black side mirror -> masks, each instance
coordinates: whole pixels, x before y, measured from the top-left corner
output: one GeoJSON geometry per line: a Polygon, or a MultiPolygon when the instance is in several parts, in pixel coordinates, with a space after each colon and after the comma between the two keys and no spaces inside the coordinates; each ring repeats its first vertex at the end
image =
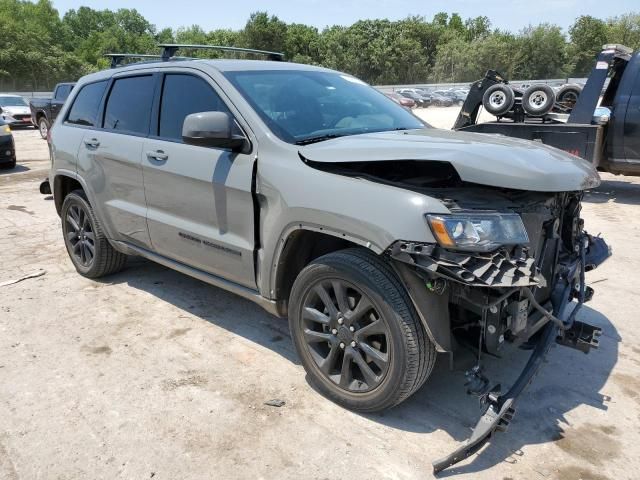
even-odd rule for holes
{"type": "Polygon", "coordinates": [[[234,151],[243,151],[248,147],[249,143],[247,139],[241,135],[237,135],[233,133],[233,119],[227,112],[206,112],[194,113],[186,116],[183,124],[182,135],[183,141],[187,144],[208,147],[225,148],[234,151]]]}

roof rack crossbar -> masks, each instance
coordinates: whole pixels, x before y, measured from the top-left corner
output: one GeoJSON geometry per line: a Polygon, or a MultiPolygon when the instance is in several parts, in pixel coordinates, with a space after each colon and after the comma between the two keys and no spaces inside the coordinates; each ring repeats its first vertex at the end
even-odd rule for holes
{"type": "Polygon", "coordinates": [[[123,60],[130,58],[149,59],[160,59],[164,57],[157,55],[148,54],[120,53],[109,53],[104,55],[106,57],[111,59],[111,68],[115,68],[121,65],[123,60]]]}
{"type": "Polygon", "coordinates": [[[168,61],[180,49],[208,49],[244,53],[248,53],[261,55],[265,55],[269,60],[276,61],[284,61],[284,53],[237,47],[210,45],[188,44],[159,44],[158,47],[162,48],[162,57],[163,61],[168,61]]]}

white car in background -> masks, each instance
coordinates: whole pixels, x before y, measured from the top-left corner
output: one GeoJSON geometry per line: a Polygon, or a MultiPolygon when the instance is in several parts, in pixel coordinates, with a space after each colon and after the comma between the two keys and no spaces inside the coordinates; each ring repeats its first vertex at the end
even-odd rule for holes
{"type": "Polygon", "coordinates": [[[4,122],[12,127],[15,126],[32,126],[31,114],[28,102],[22,97],[18,95],[0,94],[0,117],[4,122]]]}

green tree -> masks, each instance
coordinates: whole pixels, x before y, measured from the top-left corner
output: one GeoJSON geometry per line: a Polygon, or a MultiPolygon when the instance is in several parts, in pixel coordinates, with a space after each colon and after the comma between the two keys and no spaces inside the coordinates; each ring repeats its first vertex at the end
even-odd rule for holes
{"type": "Polygon", "coordinates": [[[534,79],[557,78],[566,76],[566,40],[559,26],[544,23],[535,27],[529,27],[523,30],[517,38],[516,46],[514,75],[521,79],[534,79]]]}
{"type": "Polygon", "coordinates": [[[570,44],[568,47],[568,59],[573,75],[578,77],[587,75],[593,66],[595,58],[607,40],[607,27],[605,22],[588,15],[578,17],[573,25],[569,28],[570,44]]]}

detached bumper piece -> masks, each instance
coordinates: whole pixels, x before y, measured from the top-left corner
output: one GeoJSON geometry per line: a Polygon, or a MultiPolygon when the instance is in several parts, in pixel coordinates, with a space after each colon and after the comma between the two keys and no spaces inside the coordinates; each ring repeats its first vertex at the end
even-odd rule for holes
{"type": "Polygon", "coordinates": [[[503,395],[499,395],[499,386],[485,396],[483,400],[488,406],[475,427],[470,438],[460,447],[449,455],[434,462],[432,471],[436,474],[451,466],[471,456],[482,448],[491,438],[495,432],[506,430],[515,413],[515,403],[518,397],[531,382],[542,364],[545,356],[549,349],[556,339],[558,330],[554,324],[548,323],[543,332],[523,371],[508,392],[503,395]]]}
{"type": "Polygon", "coordinates": [[[602,335],[602,329],[576,320],[570,328],[564,331],[562,335],[557,337],[557,343],[583,352],[586,354],[592,349],[597,349],[599,346],[599,342],[598,338],[602,335]]]}

